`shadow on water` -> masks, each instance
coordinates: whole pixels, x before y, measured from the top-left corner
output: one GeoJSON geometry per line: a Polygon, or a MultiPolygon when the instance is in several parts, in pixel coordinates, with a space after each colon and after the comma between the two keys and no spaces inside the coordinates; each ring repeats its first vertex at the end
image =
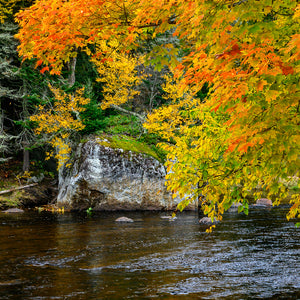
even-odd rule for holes
{"type": "Polygon", "coordinates": [[[299,231],[292,222],[287,222],[285,218],[285,208],[274,208],[266,211],[254,210],[247,216],[234,213],[226,214],[223,221],[212,234],[207,234],[204,228],[199,225],[196,213],[186,212],[178,215],[178,220],[171,222],[160,217],[166,213],[143,212],[113,213],[99,213],[88,216],[84,214],[68,214],[62,215],[47,213],[28,212],[18,215],[0,214],[0,299],[175,299],[300,299],[299,231]],[[113,220],[122,215],[135,219],[135,223],[118,224],[113,220]]]}

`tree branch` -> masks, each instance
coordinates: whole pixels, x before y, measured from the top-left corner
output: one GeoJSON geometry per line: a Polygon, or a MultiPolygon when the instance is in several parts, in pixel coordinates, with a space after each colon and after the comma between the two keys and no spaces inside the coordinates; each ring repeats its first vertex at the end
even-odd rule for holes
{"type": "Polygon", "coordinates": [[[38,183],[35,183],[27,185],[14,188],[12,188],[8,190],[0,191],[0,195],[3,194],[9,193],[16,190],[19,190],[27,188],[38,185],[38,183]]]}
{"type": "Polygon", "coordinates": [[[127,110],[120,107],[114,104],[111,104],[110,107],[120,111],[124,113],[132,115],[136,117],[143,123],[145,122],[145,117],[143,115],[127,110]]]}

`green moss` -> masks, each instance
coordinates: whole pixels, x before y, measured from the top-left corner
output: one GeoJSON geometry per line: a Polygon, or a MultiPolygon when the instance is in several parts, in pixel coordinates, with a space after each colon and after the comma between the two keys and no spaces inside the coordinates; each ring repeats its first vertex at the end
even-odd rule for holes
{"type": "Polygon", "coordinates": [[[139,136],[142,132],[142,126],[140,122],[135,116],[119,115],[114,115],[107,118],[106,117],[106,122],[107,126],[104,131],[108,133],[109,134],[115,135],[120,135],[124,134],[132,136],[139,136]]]}
{"type": "Polygon", "coordinates": [[[23,194],[23,191],[16,191],[3,195],[0,196],[0,209],[4,209],[11,208],[19,207],[21,205],[20,200],[23,194]]]}
{"type": "Polygon", "coordinates": [[[99,142],[99,144],[115,149],[122,149],[125,151],[131,151],[137,153],[142,153],[151,156],[161,162],[163,162],[163,160],[160,154],[158,149],[155,146],[151,145],[138,141],[135,139],[131,137],[123,135],[114,135],[110,136],[106,135],[102,135],[97,137],[101,139],[99,142]]]}

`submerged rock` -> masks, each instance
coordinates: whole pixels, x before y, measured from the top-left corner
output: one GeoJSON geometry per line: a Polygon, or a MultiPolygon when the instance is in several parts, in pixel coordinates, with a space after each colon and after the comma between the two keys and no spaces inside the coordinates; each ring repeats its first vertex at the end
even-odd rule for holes
{"type": "Polygon", "coordinates": [[[116,219],[115,222],[121,222],[130,223],[134,222],[133,219],[125,217],[120,217],[116,219]]]}
{"type": "Polygon", "coordinates": [[[24,210],[16,208],[12,208],[8,209],[2,212],[7,213],[23,213],[24,211],[24,210]]]}
{"type": "Polygon", "coordinates": [[[97,139],[93,139],[79,146],[74,156],[72,167],[63,171],[59,179],[59,191],[57,201],[57,205],[77,210],[83,210],[91,207],[95,210],[170,210],[175,208],[180,200],[172,199],[171,193],[165,189],[165,168],[159,161],[152,157],[142,153],[136,153],[132,151],[126,151],[122,149],[115,149],[101,145],[97,139]]]}

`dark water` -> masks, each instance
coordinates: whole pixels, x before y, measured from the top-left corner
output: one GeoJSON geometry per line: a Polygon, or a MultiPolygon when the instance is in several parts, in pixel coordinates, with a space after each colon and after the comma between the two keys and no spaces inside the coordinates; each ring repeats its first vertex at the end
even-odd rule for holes
{"type": "Polygon", "coordinates": [[[161,218],[164,213],[105,213],[89,216],[74,214],[57,215],[59,214],[30,212],[19,215],[11,215],[0,213],[0,299],[194,299],[300,299],[300,275],[299,252],[300,229],[295,228],[293,223],[286,221],[283,208],[274,208],[268,211],[253,211],[248,215],[227,214],[222,222],[212,234],[205,233],[205,229],[198,224],[198,219],[196,213],[182,213],[174,223],[161,218]],[[135,223],[118,224],[113,221],[122,215],[133,218],[135,223]]]}

